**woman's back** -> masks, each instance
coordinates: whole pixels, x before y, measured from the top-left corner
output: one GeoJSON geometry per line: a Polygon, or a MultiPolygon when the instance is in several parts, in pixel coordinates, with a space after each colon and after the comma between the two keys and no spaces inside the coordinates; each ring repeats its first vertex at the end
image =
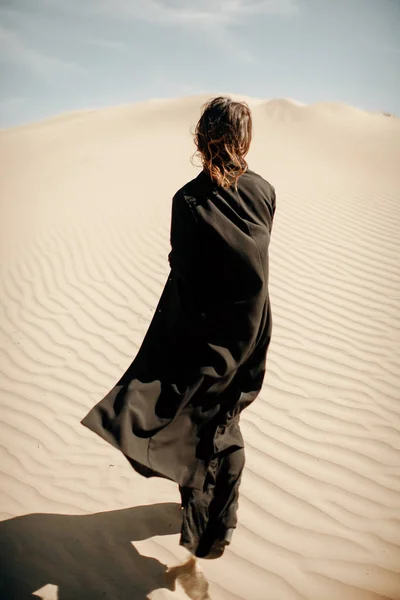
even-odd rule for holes
{"type": "Polygon", "coordinates": [[[255,294],[260,293],[262,286],[266,287],[268,283],[268,250],[275,206],[275,191],[272,185],[256,173],[248,169],[238,178],[236,186],[226,188],[216,185],[204,170],[195,178],[182,187],[177,193],[174,199],[172,219],[170,264],[173,268],[174,248],[184,261],[180,266],[181,272],[185,271],[185,276],[193,280],[193,291],[198,301],[202,300],[208,306],[249,298],[255,294]]]}

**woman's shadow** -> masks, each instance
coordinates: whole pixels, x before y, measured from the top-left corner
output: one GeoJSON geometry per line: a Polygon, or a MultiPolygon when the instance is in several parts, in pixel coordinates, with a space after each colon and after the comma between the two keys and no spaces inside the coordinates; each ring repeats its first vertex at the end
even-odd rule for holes
{"type": "Polygon", "coordinates": [[[144,600],[150,592],[161,587],[167,587],[165,577],[167,567],[155,559],[142,556],[131,543],[154,536],[174,534],[180,532],[181,518],[178,503],[163,503],[89,515],[77,516],[50,514],[32,514],[11,519],[0,523],[0,597],[4,600],[32,600],[34,593],[48,584],[58,587],[58,600],[144,600]]]}

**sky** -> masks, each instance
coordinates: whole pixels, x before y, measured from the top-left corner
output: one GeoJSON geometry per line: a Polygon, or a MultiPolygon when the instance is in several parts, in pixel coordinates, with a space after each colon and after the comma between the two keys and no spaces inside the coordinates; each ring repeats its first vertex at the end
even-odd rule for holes
{"type": "Polygon", "coordinates": [[[340,102],[361,108],[392,113],[400,116],[400,0],[0,0],[0,127],[5,128],[35,121],[68,111],[132,103],[154,98],[174,98],[199,94],[231,93],[267,99],[288,98],[307,104],[323,101],[340,102]]]}

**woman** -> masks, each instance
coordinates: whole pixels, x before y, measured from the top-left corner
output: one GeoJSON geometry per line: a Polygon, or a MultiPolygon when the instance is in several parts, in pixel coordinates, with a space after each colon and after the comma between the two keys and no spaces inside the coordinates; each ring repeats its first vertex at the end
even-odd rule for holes
{"type": "Polygon", "coordinates": [[[252,131],[251,113],[246,103],[236,102],[226,97],[216,97],[205,105],[195,131],[195,142],[203,163],[203,171],[175,194],[172,203],[169,262],[171,269],[151,323],[135,359],[113,389],[91,411],[81,422],[122,451],[134,469],[146,477],[165,477],[178,483],[181,495],[183,520],[180,543],[196,557],[215,558],[221,556],[237,523],[238,491],[244,464],[244,445],[239,426],[239,413],[258,396],[264,379],[267,350],[270,342],[272,323],[268,290],[268,249],[275,207],[275,190],[265,179],[248,169],[245,158],[250,146],[252,131]]]}

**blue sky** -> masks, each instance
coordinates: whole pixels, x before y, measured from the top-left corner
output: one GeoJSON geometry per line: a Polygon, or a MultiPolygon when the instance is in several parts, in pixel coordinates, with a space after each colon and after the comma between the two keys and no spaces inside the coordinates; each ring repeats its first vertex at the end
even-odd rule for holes
{"type": "Polygon", "coordinates": [[[235,93],[262,98],[290,98],[306,103],[321,101],[338,101],[362,108],[390,112],[400,116],[400,0],[0,0],[0,128],[33,121],[70,110],[130,103],[157,97],[177,97],[203,93],[235,93]]]}

